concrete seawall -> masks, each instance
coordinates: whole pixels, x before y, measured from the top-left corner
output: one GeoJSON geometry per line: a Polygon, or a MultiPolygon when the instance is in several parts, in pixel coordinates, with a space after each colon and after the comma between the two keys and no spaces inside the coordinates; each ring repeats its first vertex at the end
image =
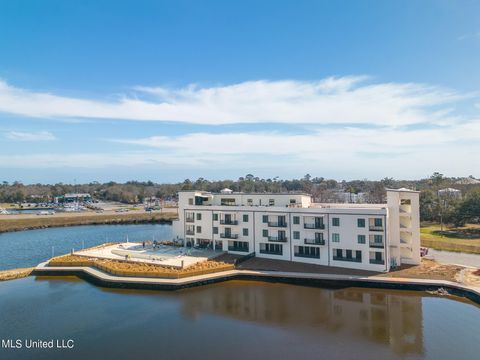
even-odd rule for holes
{"type": "Polygon", "coordinates": [[[232,280],[248,280],[278,282],[298,285],[338,289],[336,288],[355,287],[423,291],[437,291],[444,288],[449,294],[466,298],[480,305],[480,288],[466,286],[449,281],[420,279],[351,276],[326,274],[300,273],[269,271],[234,270],[180,279],[171,279],[124,277],[114,276],[93,268],[87,267],[48,267],[45,262],[35,268],[32,275],[44,276],[57,276],[74,275],[99,286],[113,288],[157,290],[176,290],[232,280]]]}

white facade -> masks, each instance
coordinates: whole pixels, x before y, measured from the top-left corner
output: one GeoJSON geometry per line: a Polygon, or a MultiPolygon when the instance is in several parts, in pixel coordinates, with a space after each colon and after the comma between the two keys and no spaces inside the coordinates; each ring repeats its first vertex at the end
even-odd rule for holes
{"type": "Polygon", "coordinates": [[[223,191],[219,194],[208,193],[199,191],[185,191],[179,193],[179,219],[174,222],[173,230],[176,238],[184,241],[185,246],[207,246],[232,253],[245,255],[254,252],[257,257],[376,271],[386,271],[403,263],[416,264],[420,263],[419,212],[419,193],[405,189],[387,191],[387,204],[326,204],[312,203],[310,195],[304,194],[248,194],[223,191]]]}

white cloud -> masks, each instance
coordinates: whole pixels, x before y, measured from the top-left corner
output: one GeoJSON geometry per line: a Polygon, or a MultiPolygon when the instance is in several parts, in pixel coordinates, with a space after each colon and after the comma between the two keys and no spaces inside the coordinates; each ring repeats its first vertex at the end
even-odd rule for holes
{"type": "Polygon", "coordinates": [[[23,141],[46,141],[55,140],[56,138],[52,133],[47,131],[31,132],[9,131],[11,132],[5,133],[5,137],[12,140],[23,141]]]}
{"type": "Polygon", "coordinates": [[[0,168],[12,168],[12,164],[19,168],[83,168],[90,169],[130,167],[136,171],[143,168],[155,169],[160,173],[171,170],[188,169],[193,173],[216,172],[218,178],[223,178],[222,170],[242,174],[248,172],[259,174],[263,171],[271,175],[294,176],[308,172],[325,176],[366,177],[396,176],[402,178],[428,175],[434,171],[460,176],[467,174],[480,175],[472,159],[480,158],[480,119],[462,125],[414,130],[393,129],[388,127],[367,129],[349,127],[342,128],[317,129],[308,134],[293,135],[276,132],[215,134],[211,133],[195,133],[178,136],[156,136],[138,139],[112,140],[121,143],[139,146],[139,152],[126,148],[123,152],[107,153],[0,155],[0,168]]]}
{"type": "Polygon", "coordinates": [[[420,123],[434,123],[441,124],[450,123],[456,120],[450,113],[453,103],[471,96],[440,87],[411,83],[370,83],[365,76],[353,77],[328,78],[318,81],[250,81],[232,85],[211,87],[200,87],[193,85],[178,89],[172,89],[161,87],[135,87],[133,96],[119,98],[115,101],[108,101],[81,99],[16,88],[0,80],[0,112],[32,117],[65,118],[105,118],[134,120],[175,121],[202,124],[220,124],[270,122],[296,124],[301,123],[324,124],[357,124],[362,123],[395,126],[420,123]]]}

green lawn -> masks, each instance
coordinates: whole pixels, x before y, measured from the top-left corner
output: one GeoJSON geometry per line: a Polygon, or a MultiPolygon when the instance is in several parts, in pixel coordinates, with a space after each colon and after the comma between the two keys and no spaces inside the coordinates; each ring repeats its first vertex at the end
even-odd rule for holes
{"type": "Polygon", "coordinates": [[[439,224],[433,224],[429,223],[427,224],[422,224],[420,231],[421,233],[421,242],[422,246],[429,247],[440,250],[454,251],[480,254],[480,225],[469,224],[463,227],[458,228],[444,227],[442,232],[439,224]]]}

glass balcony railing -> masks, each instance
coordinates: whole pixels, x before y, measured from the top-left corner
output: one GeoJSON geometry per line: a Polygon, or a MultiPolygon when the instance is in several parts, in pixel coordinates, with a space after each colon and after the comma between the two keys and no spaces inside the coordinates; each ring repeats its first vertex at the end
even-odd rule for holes
{"type": "Polygon", "coordinates": [[[309,238],[305,238],[304,240],[304,244],[311,245],[325,245],[325,240],[323,239],[318,239],[312,238],[314,239],[309,238]]]}
{"type": "Polygon", "coordinates": [[[268,222],[268,226],[271,227],[287,227],[287,223],[285,222],[268,222]]]}
{"type": "Polygon", "coordinates": [[[220,236],[220,238],[231,239],[238,239],[238,234],[226,233],[221,233],[220,236]]]}
{"type": "Polygon", "coordinates": [[[268,241],[275,242],[287,242],[287,237],[283,236],[268,236],[268,241]]]}
{"type": "Polygon", "coordinates": [[[318,224],[312,223],[304,223],[304,228],[307,229],[325,229],[325,224],[321,223],[316,223],[318,224]]]}
{"type": "Polygon", "coordinates": [[[238,220],[231,220],[223,219],[225,220],[220,220],[220,224],[223,225],[238,225],[238,220]]]}

